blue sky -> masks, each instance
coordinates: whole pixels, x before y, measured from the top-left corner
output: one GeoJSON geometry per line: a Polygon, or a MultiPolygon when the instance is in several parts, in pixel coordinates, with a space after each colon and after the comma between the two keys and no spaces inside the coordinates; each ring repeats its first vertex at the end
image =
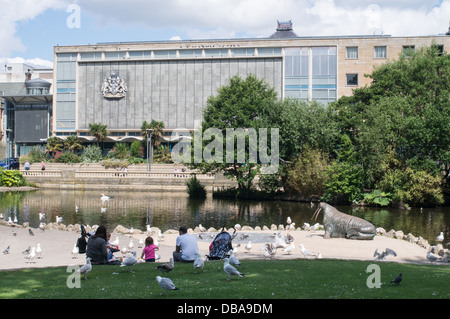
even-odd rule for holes
{"type": "Polygon", "coordinates": [[[448,31],[450,18],[450,0],[369,1],[359,0],[199,0],[169,0],[163,1],[147,0],[0,0],[0,61],[22,60],[36,64],[51,65],[53,57],[53,47],[57,45],[88,44],[103,42],[138,41],[150,41],[176,39],[187,40],[191,39],[255,37],[269,37],[275,30],[277,20],[293,20],[294,30],[298,36],[325,35],[386,34],[396,36],[442,34],[448,31]],[[70,28],[66,21],[75,12],[66,10],[71,4],[75,4],[80,10],[79,28],[70,28]]]}

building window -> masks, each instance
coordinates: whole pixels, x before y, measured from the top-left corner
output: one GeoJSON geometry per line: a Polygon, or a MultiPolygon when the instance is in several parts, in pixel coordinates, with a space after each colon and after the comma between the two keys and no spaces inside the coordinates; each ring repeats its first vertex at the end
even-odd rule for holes
{"type": "Polygon", "coordinates": [[[386,50],[386,46],[375,46],[374,49],[374,58],[385,59],[387,56],[386,50]]]}
{"type": "Polygon", "coordinates": [[[346,58],[349,59],[358,59],[358,47],[346,47],[346,58]]]}
{"type": "Polygon", "coordinates": [[[357,86],[358,84],[358,74],[346,74],[347,82],[347,86],[357,86]]]}

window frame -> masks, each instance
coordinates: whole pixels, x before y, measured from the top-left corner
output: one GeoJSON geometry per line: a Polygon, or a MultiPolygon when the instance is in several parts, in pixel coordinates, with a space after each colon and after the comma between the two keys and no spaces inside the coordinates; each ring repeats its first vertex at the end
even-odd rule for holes
{"type": "Polygon", "coordinates": [[[357,87],[359,83],[359,78],[358,73],[346,73],[346,86],[349,87],[357,87]],[[356,84],[353,84],[349,83],[349,76],[352,76],[356,78],[356,84]]]}

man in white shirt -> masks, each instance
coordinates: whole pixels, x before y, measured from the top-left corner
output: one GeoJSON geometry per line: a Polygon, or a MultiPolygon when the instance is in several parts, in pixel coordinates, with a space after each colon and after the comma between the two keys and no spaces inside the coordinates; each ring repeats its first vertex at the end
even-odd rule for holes
{"type": "Polygon", "coordinates": [[[187,228],[183,226],[179,228],[179,235],[176,240],[176,251],[173,252],[173,256],[174,262],[192,262],[196,259],[196,255],[198,252],[198,247],[197,240],[195,236],[187,233],[187,228]]]}

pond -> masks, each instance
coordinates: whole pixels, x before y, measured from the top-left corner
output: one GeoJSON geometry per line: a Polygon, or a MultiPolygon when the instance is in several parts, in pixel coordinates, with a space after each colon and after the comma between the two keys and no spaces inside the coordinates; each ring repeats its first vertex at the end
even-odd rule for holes
{"type": "MultiPolygon", "coordinates": [[[[17,219],[17,223],[29,222],[31,227],[38,228],[40,221],[40,213],[45,213],[44,223],[56,222],[56,216],[63,217],[63,224],[105,225],[110,232],[119,224],[129,228],[145,230],[147,224],[160,228],[163,232],[168,229],[178,229],[182,224],[191,229],[200,224],[207,228],[212,227],[219,229],[223,226],[229,228],[237,223],[253,227],[286,224],[286,220],[289,216],[298,228],[306,222],[312,224],[311,218],[318,204],[284,201],[245,201],[214,199],[190,200],[185,193],[161,192],[133,192],[125,191],[109,192],[105,195],[111,196],[110,200],[103,203],[101,200],[102,192],[93,190],[86,191],[70,190],[38,190],[27,192],[10,192],[0,193],[0,211],[5,219],[17,219]]],[[[431,244],[435,244],[435,238],[442,230],[445,238],[444,243],[448,243],[450,236],[450,207],[431,208],[404,210],[388,208],[366,208],[346,206],[337,206],[342,212],[363,218],[371,222],[377,227],[383,227],[387,232],[391,229],[400,230],[427,239],[431,244]]],[[[317,221],[322,223],[322,214],[317,221]]]]}

